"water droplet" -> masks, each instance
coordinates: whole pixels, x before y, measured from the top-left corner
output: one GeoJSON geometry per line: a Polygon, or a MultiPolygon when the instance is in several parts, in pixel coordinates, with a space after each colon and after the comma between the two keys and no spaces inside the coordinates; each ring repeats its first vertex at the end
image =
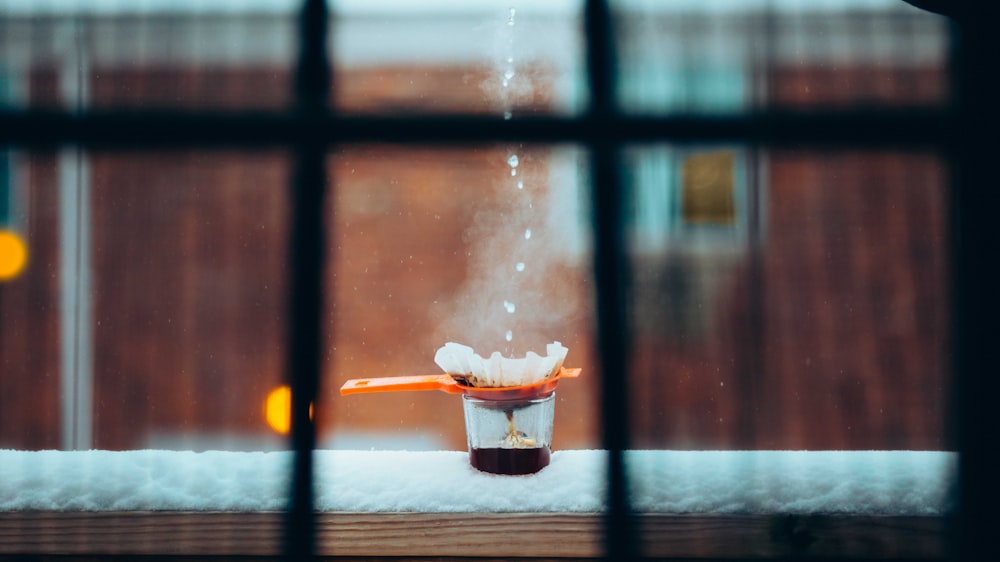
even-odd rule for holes
{"type": "Polygon", "coordinates": [[[518,262],[515,267],[518,272],[523,272],[525,269],[525,263],[523,262],[518,262]]]}
{"type": "Polygon", "coordinates": [[[502,86],[505,88],[508,87],[509,83],[509,80],[505,78],[502,82],[502,86]]]}
{"type": "Polygon", "coordinates": [[[515,72],[512,68],[508,68],[504,73],[504,76],[503,74],[505,80],[509,80],[513,78],[515,76],[515,72]]]}
{"type": "Polygon", "coordinates": [[[515,24],[514,18],[516,13],[516,9],[512,6],[509,10],[509,18],[507,22],[508,27],[509,26],[514,26],[515,24]]]}
{"type": "Polygon", "coordinates": [[[511,171],[511,176],[516,176],[517,174],[517,170],[512,168],[511,171]]]}
{"type": "Polygon", "coordinates": [[[505,111],[503,116],[505,120],[510,120],[512,117],[512,112],[508,111],[505,111]]]}
{"type": "Polygon", "coordinates": [[[531,229],[526,229],[524,235],[524,237],[526,240],[531,238],[532,234],[532,233],[531,229]]]}
{"type": "Polygon", "coordinates": [[[504,307],[507,312],[511,314],[515,312],[516,308],[515,304],[509,301],[504,300],[504,307]]]}
{"type": "Polygon", "coordinates": [[[511,330],[507,330],[505,337],[506,341],[510,342],[513,338],[513,333],[511,330]]]}
{"type": "Polygon", "coordinates": [[[519,160],[517,155],[515,154],[513,155],[512,155],[508,158],[507,162],[512,168],[516,168],[519,164],[519,160]]]}
{"type": "Polygon", "coordinates": [[[524,187],[523,181],[518,181],[517,184],[517,189],[523,189],[524,187]]]}
{"type": "Polygon", "coordinates": [[[514,62],[514,58],[512,56],[508,56],[506,60],[507,64],[508,62],[509,64],[514,62]]]}

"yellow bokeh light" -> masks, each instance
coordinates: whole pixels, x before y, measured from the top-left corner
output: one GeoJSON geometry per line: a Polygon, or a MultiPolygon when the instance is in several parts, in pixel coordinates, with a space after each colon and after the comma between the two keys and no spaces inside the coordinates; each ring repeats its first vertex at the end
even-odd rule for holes
{"type": "Polygon", "coordinates": [[[280,386],[269,392],[265,404],[265,418],[269,426],[275,431],[281,434],[287,434],[290,430],[291,392],[289,386],[280,386]]]}
{"type": "Polygon", "coordinates": [[[21,237],[14,233],[8,230],[0,229],[0,281],[12,279],[18,275],[24,270],[27,263],[28,255],[27,246],[21,237]]]}
{"type": "MultiPolygon", "coordinates": [[[[269,427],[278,433],[283,434],[288,434],[291,427],[291,389],[286,384],[272,389],[268,394],[265,401],[265,419],[269,427]]],[[[310,419],[313,419],[314,413],[313,404],[310,404],[309,413],[310,419]]]]}

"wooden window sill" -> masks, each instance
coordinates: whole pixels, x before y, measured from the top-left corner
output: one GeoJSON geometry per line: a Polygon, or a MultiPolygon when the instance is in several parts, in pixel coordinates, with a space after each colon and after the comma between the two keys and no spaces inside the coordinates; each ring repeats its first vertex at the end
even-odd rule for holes
{"type": "MultiPolygon", "coordinates": [[[[944,559],[956,460],[951,452],[810,452],[628,451],[639,553],[649,557],[708,558],[779,558],[791,555],[876,559],[944,559]]],[[[146,451],[118,452],[38,452],[0,451],[0,559],[25,555],[81,558],[110,556],[273,557],[282,555],[289,454],[146,451]]],[[[317,451],[316,458],[317,554],[332,557],[371,557],[594,558],[602,555],[605,453],[598,451],[556,451],[550,466],[533,476],[509,478],[483,474],[470,467],[465,452],[401,452],[317,451]]]]}
{"type": "MultiPolygon", "coordinates": [[[[838,516],[645,514],[636,517],[644,557],[716,558],[779,558],[791,555],[879,559],[944,559],[946,518],[909,516],[838,516]]],[[[602,519],[601,514],[561,513],[319,513],[318,518],[318,555],[341,557],[481,557],[592,558],[601,556],[602,519]]],[[[132,555],[235,556],[273,557],[280,555],[284,514],[277,512],[251,513],[221,512],[34,512],[0,512],[0,556],[39,555],[77,556],[132,555]]]]}

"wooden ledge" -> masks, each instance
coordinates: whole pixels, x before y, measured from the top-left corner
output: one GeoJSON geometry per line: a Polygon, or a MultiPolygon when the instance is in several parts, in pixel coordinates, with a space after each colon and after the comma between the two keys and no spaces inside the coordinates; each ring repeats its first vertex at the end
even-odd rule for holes
{"type": "MultiPolygon", "coordinates": [[[[947,520],[938,517],[644,514],[636,517],[644,557],[714,558],[775,558],[796,555],[842,558],[894,559],[944,559],[947,520]]],[[[591,558],[601,556],[602,515],[596,514],[554,513],[322,513],[318,515],[318,554],[327,557],[482,557],[591,558]]],[[[242,556],[269,557],[281,555],[283,513],[189,512],[4,512],[0,514],[0,558],[21,555],[67,556],[126,555],[242,556]]]]}

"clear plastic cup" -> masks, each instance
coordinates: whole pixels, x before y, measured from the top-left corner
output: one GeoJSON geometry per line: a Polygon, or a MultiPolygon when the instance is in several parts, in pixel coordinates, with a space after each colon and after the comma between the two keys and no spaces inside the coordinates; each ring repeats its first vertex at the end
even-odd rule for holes
{"type": "Polygon", "coordinates": [[[535,473],[550,463],[555,391],[545,396],[530,399],[512,400],[486,400],[463,395],[465,421],[471,465],[481,471],[507,475],[521,475],[535,473]]]}

